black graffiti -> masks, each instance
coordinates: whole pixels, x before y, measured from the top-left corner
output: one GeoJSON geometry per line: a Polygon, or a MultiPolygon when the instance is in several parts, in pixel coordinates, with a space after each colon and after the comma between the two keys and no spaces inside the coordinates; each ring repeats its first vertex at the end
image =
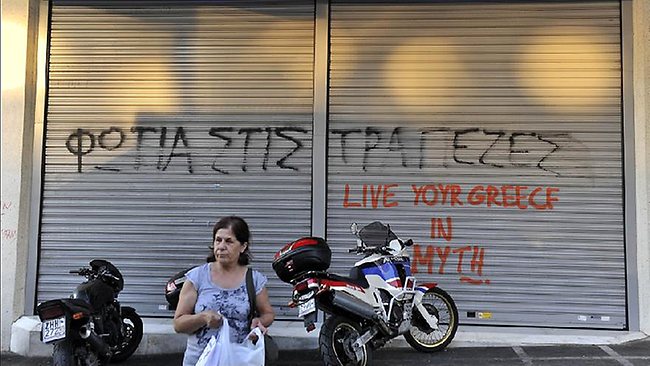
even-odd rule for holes
{"type": "MultiPolygon", "coordinates": [[[[503,161],[491,161],[491,154],[498,155],[497,148],[506,143],[507,165],[513,167],[533,167],[558,176],[561,174],[544,164],[553,154],[560,150],[560,144],[552,139],[562,137],[567,138],[566,134],[550,134],[544,135],[534,132],[519,131],[513,132],[487,130],[479,128],[456,129],[442,128],[424,128],[407,130],[407,128],[399,127],[387,129],[369,126],[362,130],[357,128],[345,129],[334,129],[330,131],[332,135],[337,136],[341,147],[341,158],[345,164],[350,164],[350,141],[358,142],[355,148],[363,148],[363,155],[361,161],[361,168],[365,171],[372,167],[370,163],[370,157],[374,154],[393,152],[399,153],[400,165],[404,167],[409,167],[406,146],[419,144],[418,149],[410,149],[411,153],[417,151],[418,158],[417,168],[421,170],[426,168],[425,160],[429,147],[427,143],[432,137],[442,138],[444,145],[449,147],[436,151],[442,159],[442,167],[449,167],[449,161],[464,165],[483,165],[503,169],[506,165],[503,161]]],[[[385,166],[385,158],[379,162],[385,166]]]]}
{"type": "MultiPolygon", "coordinates": [[[[348,163],[347,156],[347,139],[351,134],[364,132],[365,134],[362,169],[367,172],[369,157],[373,150],[379,149],[380,145],[384,139],[382,130],[368,125],[363,132],[361,129],[335,129],[331,130],[331,134],[340,135],[341,153],[342,160],[346,163],[348,163]]],[[[397,127],[393,128],[388,139],[388,150],[392,152],[399,152],[402,166],[407,168],[407,160],[405,148],[401,135],[402,127],[397,127]]]]}
{"type": "Polygon", "coordinates": [[[272,128],[268,127],[264,129],[267,132],[265,152],[262,167],[264,171],[266,171],[268,167],[268,163],[270,154],[272,139],[271,135],[272,133],[272,128]]]}
{"type": "Polygon", "coordinates": [[[161,169],[165,171],[174,157],[185,157],[187,164],[187,169],[189,173],[193,173],[192,160],[191,152],[189,150],[189,145],[186,136],[185,131],[183,127],[178,127],[177,126],[173,144],[171,148],[171,151],[168,156],[167,161],[161,169]],[[185,152],[180,153],[176,153],[176,149],[180,140],[182,142],[182,146],[186,149],[185,152]]]}
{"type": "MultiPolygon", "coordinates": [[[[546,168],[543,164],[547,158],[560,149],[560,145],[538,134],[533,132],[534,133],[512,133],[510,137],[510,150],[512,153],[510,156],[510,160],[513,165],[518,166],[526,166],[527,164],[518,163],[513,161],[512,160],[516,153],[523,154],[527,154],[530,152],[526,149],[520,150],[516,150],[514,147],[516,143],[516,138],[522,136],[528,136],[532,138],[548,144],[552,146],[550,150],[536,162],[536,167],[542,170],[555,174],[556,176],[560,176],[559,172],[546,168]]],[[[567,137],[567,134],[559,134],[555,136],[567,137]]]]}
{"type": "MultiPolygon", "coordinates": [[[[219,138],[225,141],[224,149],[228,149],[232,144],[232,139],[226,135],[221,134],[220,132],[232,132],[234,128],[228,127],[212,127],[209,132],[209,135],[215,137],[219,138]]],[[[220,168],[217,165],[218,159],[216,156],[211,166],[212,170],[225,174],[229,174],[229,172],[225,170],[220,168]]]]}
{"type": "Polygon", "coordinates": [[[131,128],[131,132],[137,133],[136,146],[136,155],[134,161],[134,169],[138,171],[143,164],[142,160],[145,148],[145,133],[158,133],[158,156],[156,168],[163,171],[167,170],[173,158],[178,157],[186,157],[186,168],[189,173],[193,173],[193,169],[192,156],[188,140],[185,131],[184,127],[176,127],[173,143],[171,147],[171,151],[166,155],[165,152],[167,137],[167,127],[161,127],[159,132],[157,128],[144,126],[135,126],[131,128]],[[176,151],[180,140],[184,152],[177,153],[176,151]]]}
{"type": "MultiPolygon", "coordinates": [[[[491,166],[503,169],[504,165],[491,162],[486,162],[485,158],[495,147],[500,140],[507,134],[503,131],[488,131],[475,128],[456,131],[454,131],[454,139],[453,143],[454,153],[454,161],[460,164],[464,164],[473,165],[477,163],[491,166]],[[457,156],[458,152],[469,147],[459,143],[459,138],[468,134],[482,134],[486,136],[497,136],[481,154],[477,162],[463,160],[457,156]]],[[[518,156],[529,156],[533,154],[528,148],[520,148],[516,145],[522,144],[521,140],[529,138],[533,144],[538,141],[548,144],[550,149],[542,156],[535,156],[534,164],[536,168],[558,175],[558,172],[546,168],[543,164],[548,157],[559,149],[559,145],[541,136],[534,132],[512,132],[509,137],[509,142],[508,159],[511,165],[515,167],[524,167],[531,166],[531,162],[520,162],[516,161],[518,156]]]]}
{"type": "MultiPolygon", "coordinates": [[[[143,126],[135,126],[131,128],[131,132],[136,134],[136,153],[133,168],[138,171],[143,164],[144,148],[144,144],[147,134],[159,134],[158,141],[159,148],[158,161],[156,165],[157,169],[165,171],[175,157],[186,157],[186,165],[188,172],[193,173],[192,155],[189,149],[189,143],[185,131],[183,127],[177,127],[176,130],[173,143],[169,155],[164,153],[167,132],[167,127],[159,128],[143,126]],[[185,150],[184,152],[176,152],[179,147],[179,141],[185,150]]],[[[101,131],[97,138],[91,131],[84,129],[78,129],[69,135],[65,144],[68,151],[77,157],[77,171],[81,173],[83,169],[83,157],[93,152],[97,144],[103,149],[109,151],[113,151],[122,147],[127,138],[122,128],[112,126],[101,131]],[[117,133],[117,138],[111,137],[117,133]]],[[[116,172],[120,172],[121,169],[112,167],[100,166],[95,166],[95,169],[116,172]]]]}
{"type": "MultiPolygon", "coordinates": [[[[136,148],[136,153],[134,165],[134,170],[139,170],[142,164],[142,152],[145,139],[145,133],[149,132],[152,133],[157,133],[157,129],[153,127],[135,126],[131,128],[131,132],[137,133],[136,148]]],[[[161,159],[159,156],[158,168],[160,167],[161,159]]],[[[164,145],[164,141],[161,137],[161,145],[164,145]]]]}
{"type": "Polygon", "coordinates": [[[376,149],[382,139],[381,136],[381,130],[371,127],[366,127],[365,132],[365,136],[363,162],[362,166],[364,171],[368,170],[367,169],[367,162],[370,151],[376,149]],[[374,141],[370,142],[371,138],[372,140],[374,135],[374,141]]]}
{"type": "Polygon", "coordinates": [[[344,163],[348,163],[346,152],[347,150],[347,145],[346,143],[348,135],[352,134],[353,133],[359,133],[363,132],[359,129],[333,129],[332,128],[331,133],[336,135],[337,134],[342,135],[340,136],[341,152],[341,157],[344,163]]]}
{"type": "Polygon", "coordinates": [[[162,167],[164,157],[165,153],[165,148],[167,132],[167,127],[161,127],[161,130],[159,140],[159,147],[158,158],[156,168],[160,170],[162,167]]]}
{"type": "MultiPolygon", "coordinates": [[[[459,138],[466,134],[479,132],[479,128],[471,128],[473,129],[468,129],[457,131],[455,130],[453,143],[454,159],[457,163],[463,164],[467,164],[471,165],[475,163],[470,161],[465,161],[457,157],[457,153],[462,149],[467,149],[468,147],[467,145],[463,145],[459,143],[459,138]]],[[[488,152],[486,151],[483,155],[484,155],[488,152]]]]}
{"type": "Polygon", "coordinates": [[[121,128],[115,127],[110,127],[109,129],[101,132],[98,138],[98,142],[101,148],[111,151],[120,147],[124,142],[126,137],[124,133],[121,128]],[[115,145],[111,146],[106,145],[105,138],[112,133],[116,131],[119,135],[119,140],[115,145]]]}
{"type": "MultiPolygon", "coordinates": [[[[493,151],[504,136],[509,135],[504,131],[491,131],[475,128],[453,131],[454,136],[453,145],[453,158],[456,163],[473,165],[477,163],[503,169],[505,165],[492,162],[486,161],[486,157],[493,151]],[[479,135],[479,138],[485,136],[496,136],[483,151],[476,161],[472,161],[464,160],[458,156],[460,151],[468,147],[459,143],[460,138],[470,134],[474,134],[479,135]]],[[[552,170],[543,165],[547,158],[560,149],[560,146],[556,143],[535,132],[511,132],[508,141],[509,143],[507,152],[508,160],[511,166],[516,167],[532,167],[560,176],[560,173],[552,170]],[[523,146],[533,146],[538,150],[548,149],[543,155],[538,152],[533,152],[526,148],[519,148],[517,144],[523,144],[522,140],[527,140],[528,144],[523,146]],[[528,161],[518,162],[518,158],[523,160],[528,158],[528,161]]]]}
{"type": "Polygon", "coordinates": [[[391,134],[388,146],[389,151],[399,152],[401,157],[401,164],[403,167],[407,167],[406,158],[406,154],[402,140],[400,137],[402,133],[401,130],[403,129],[400,127],[396,127],[391,134]]]}
{"type": "Polygon", "coordinates": [[[296,132],[306,134],[309,132],[304,129],[296,127],[285,127],[283,128],[276,128],[275,132],[277,136],[288,140],[294,143],[296,146],[282,158],[277,161],[276,164],[279,167],[283,169],[290,169],[298,172],[298,168],[291,166],[285,164],[285,161],[300,149],[304,146],[301,141],[289,135],[285,134],[285,132],[296,132]]]}
{"type": "Polygon", "coordinates": [[[243,161],[241,167],[242,171],[245,172],[247,171],[247,167],[248,151],[250,144],[251,134],[256,133],[261,133],[263,130],[260,128],[241,128],[238,132],[238,134],[245,134],[243,156],[243,161]]]}
{"type": "Polygon", "coordinates": [[[493,166],[499,168],[503,168],[505,165],[485,161],[486,156],[497,144],[506,133],[502,131],[497,131],[493,132],[484,130],[483,133],[488,136],[497,136],[487,149],[483,152],[479,158],[479,163],[493,166]]]}
{"type": "MultiPolygon", "coordinates": [[[[432,128],[430,129],[423,129],[419,130],[420,134],[419,135],[419,163],[418,168],[423,170],[425,163],[424,165],[425,153],[425,149],[427,138],[430,134],[442,133],[446,134],[450,130],[446,128],[432,128]]],[[[447,167],[446,159],[443,159],[443,167],[447,167]]],[[[443,152],[446,154],[446,151],[443,152]]]]}
{"type": "Polygon", "coordinates": [[[79,173],[81,173],[83,164],[82,160],[84,155],[91,153],[94,149],[95,145],[95,137],[90,131],[82,129],[77,129],[74,133],[70,134],[65,144],[68,151],[77,157],[77,169],[79,173]],[[84,136],[88,139],[89,145],[87,149],[83,151],[83,144],[84,136]],[[76,145],[71,143],[76,140],[76,145]]]}
{"type": "MultiPolygon", "coordinates": [[[[477,128],[454,129],[446,128],[432,128],[384,127],[368,126],[364,128],[331,129],[332,141],[338,140],[341,148],[340,157],[345,164],[353,164],[355,159],[360,158],[361,170],[386,166],[391,161],[405,168],[425,169],[440,159],[445,168],[451,163],[466,165],[482,165],[496,168],[513,167],[533,167],[558,176],[559,172],[549,167],[549,159],[564,147],[577,142],[567,133],[549,133],[541,134],[537,132],[492,130],[477,128]],[[430,145],[434,142],[443,142],[442,148],[433,150],[430,145]],[[390,153],[393,160],[386,159],[390,153]]],[[[247,173],[257,161],[262,161],[256,166],[267,172],[273,158],[278,169],[299,171],[299,166],[291,163],[291,157],[304,148],[303,136],[309,134],[309,130],[298,127],[211,127],[207,134],[224,142],[211,147],[212,162],[209,166],[213,171],[223,174],[231,174],[222,158],[241,157],[240,170],[247,173]],[[286,142],[291,142],[288,148],[286,142]]],[[[191,149],[191,137],[185,127],[172,127],[175,137],[168,144],[168,127],[135,126],[130,129],[135,138],[135,154],[132,168],[138,170],[145,165],[144,159],[152,156],[152,149],[157,149],[157,162],[149,164],[159,170],[166,171],[172,163],[180,158],[189,174],[195,173],[195,153],[191,149]]],[[[76,157],[77,172],[82,172],[84,160],[97,146],[109,152],[121,149],[129,137],[121,128],[112,126],[95,132],[82,128],[74,129],[65,142],[67,150],[76,157]]],[[[95,165],[96,169],[119,172],[119,168],[95,165]]]]}
{"type": "MultiPolygon", "coordinates": [[[[250,166],[249,157],[251,149],[251,142],[255,134],[260,134],[265,133],[265,144],[262,162],[262,170],[267,171],[268,167],[273,143],[272,143],[274,135],[280,138],[291,142],[295,146],[276,161],[276,166],[282,169],[286,169],[295,171],[299,171],[298,167],[288,164],[287,160],[297,152],[304,147],[303,141],[289,134],[290,132],[304,134],[308,134],[308,130],[297,127],[267,127],[265,128],[242,128],[236,131],[236,134],[244,136],[241,170],[246,173],[250,166]]],[[[210,129],[209,134],[226,142],[221,150],[226,150],[232,147],[233,138],[226,133],[235,134],[235,130],[228,127],[214,127],[210,129]]],[[[211,166],[212,169],[223,174],[231,174],[226,169],[219,167],[218,162],[220,155],[216,155],[211,166]]]]}
{"type": "MultiPolygon", "coordinates": [[[[190,174],[194,173],[196,156],[196,151],[192,151],[191,146],[192,139],[197,137],[195,133],[192,137],[184,127],[170,127],[134,126],[130,128],[130,136],[123,129],[113,126],[93,133],[89,130],[80,128],[73,131],[68,137],[65,144],[69,152],[77,158],[77,171],[82,172],[85,158],[98,146],[107,151],[116,151],[124,147],[129,138],[134,139],[134,144],[130,145],[134,150],[133,169],[138,170],[146,166],[154,166],[161,171],[165,171],[176,161],[183,161],[184,166],[190,174]],[[150,161],[148,165],[146,160],[154,156],[153,149],[157,150],[157,162],[150,161]],[[174,131],[174,138],[167,140],[174,131]]],[[[217,150],[210,167],[212,170],[224,174],[231,174],[219,162],[224,153],[231,158],[234,156],[241,157],[241,171],[246,172],[253,167],[253,160],[261,158],[261,167],[263,171],[269,170],[273,158],[277,167],[284,170],[299,171],[299,167],[291,162],[291,157],[305,147],[301,136],[309,134],[309,130],[298,127],[249,127],[237,129],[230,127],[211,127],[207,134],[224,142],[212,148],[217,150]],[[240,142],[235,146],[234,142],[238,137],[240,142]],[[258,153],[262,148],[264,152],[262,156],[258,153]],[[288,147],[286,142],[291,142],[288,147]],[[284,144],[278,143],[284,140],[284,144]]],[[[94,169],[119,173],[122,169],[112,166],[103,166],[95,165],[94,169]]]]}

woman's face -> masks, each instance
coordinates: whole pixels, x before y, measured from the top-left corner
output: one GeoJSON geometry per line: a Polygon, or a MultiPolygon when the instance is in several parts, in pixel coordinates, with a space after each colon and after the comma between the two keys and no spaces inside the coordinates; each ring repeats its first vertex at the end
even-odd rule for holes
{"type": "Polygon", "coordinates": [[[213,246],[214,246],[213,251],[217,262],[224,264],[237,264],[240,254],[246,250],[247,243],[240,243],[230,228],[223,228],[218,230],[214,238],[213,246]]]}

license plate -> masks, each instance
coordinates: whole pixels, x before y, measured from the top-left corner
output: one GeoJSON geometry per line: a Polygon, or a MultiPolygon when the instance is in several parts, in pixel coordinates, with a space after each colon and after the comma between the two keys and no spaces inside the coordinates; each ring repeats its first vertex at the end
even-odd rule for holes
{"type": "MultiPolygon", "coordinates": [[[[303,317],[316,311],[315,300],[313,297],[309,300],[308,300],[300,305],[299,306],[299,317],[303,317]]],[[[310,293],[308,296],[312,296],[310,293]]]]}
{"type": "Polygon", "coordinates": [[[44,321],[42,324],[42,329],[41,333],[42,337],[42,341],[45,343],[51,342],[60,339],[65,338],[66,334],[66,321],[65,316],[58,318],[44,321]]]}

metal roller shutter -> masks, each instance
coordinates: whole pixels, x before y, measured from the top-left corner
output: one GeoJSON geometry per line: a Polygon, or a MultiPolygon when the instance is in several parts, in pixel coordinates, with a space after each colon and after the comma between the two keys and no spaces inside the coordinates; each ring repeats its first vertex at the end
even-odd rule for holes
{"type": "Polygon", "coordinates": [[[251,225],[254,266],[267,274],[272,302],[277,308],[286,302],[288,288],[277,279],[270,266],[274,252],[288,241],[310,234],[314,5],[312,1],[53,1],[51,11],[49,69],[37,301],[68,295],[80,279],[66,271],[86,265],[93,258],[109,259],[124,273],[126,285],[120,299],[145,315],[170,315],[159,306],[165,304],[163,289],[166,279],[180,269],[205,262],[213,224],[221,216],[234,214],[244,217],[251,225]]]}
{"type": "Polygon", "coordinates": [[[438,1],[398,2],[334,1],[331,7],[331,51],[328,160],[328,240],[335,249],[335,267],[342,273],[356,260],[344,251],[355,243],[347,228],[353,220],[363,224],[378,219],[390,224],[399,236],[416,240],[411,262],[420,281],[436,281],[458,301],[462,324],[539,326],[626,329],[626,289],[623,221],[620,10],[619,1],[438,1]]]}

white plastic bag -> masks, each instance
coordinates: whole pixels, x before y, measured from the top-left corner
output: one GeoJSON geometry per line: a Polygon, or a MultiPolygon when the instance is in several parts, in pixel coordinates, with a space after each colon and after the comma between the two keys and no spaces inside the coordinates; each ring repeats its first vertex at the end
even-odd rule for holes
{"type": "Polygon", "coordinates": [[[259,328],[253,329],[243,343],[231,343],[229,325],[225,317],[223,324],[217,335],[211,337],[211,338],[195,366],[265,366],[264,338],[259,328]],[[256,334],[258,339],[255,345],[249,338],[250,334],[256,334]]]}

